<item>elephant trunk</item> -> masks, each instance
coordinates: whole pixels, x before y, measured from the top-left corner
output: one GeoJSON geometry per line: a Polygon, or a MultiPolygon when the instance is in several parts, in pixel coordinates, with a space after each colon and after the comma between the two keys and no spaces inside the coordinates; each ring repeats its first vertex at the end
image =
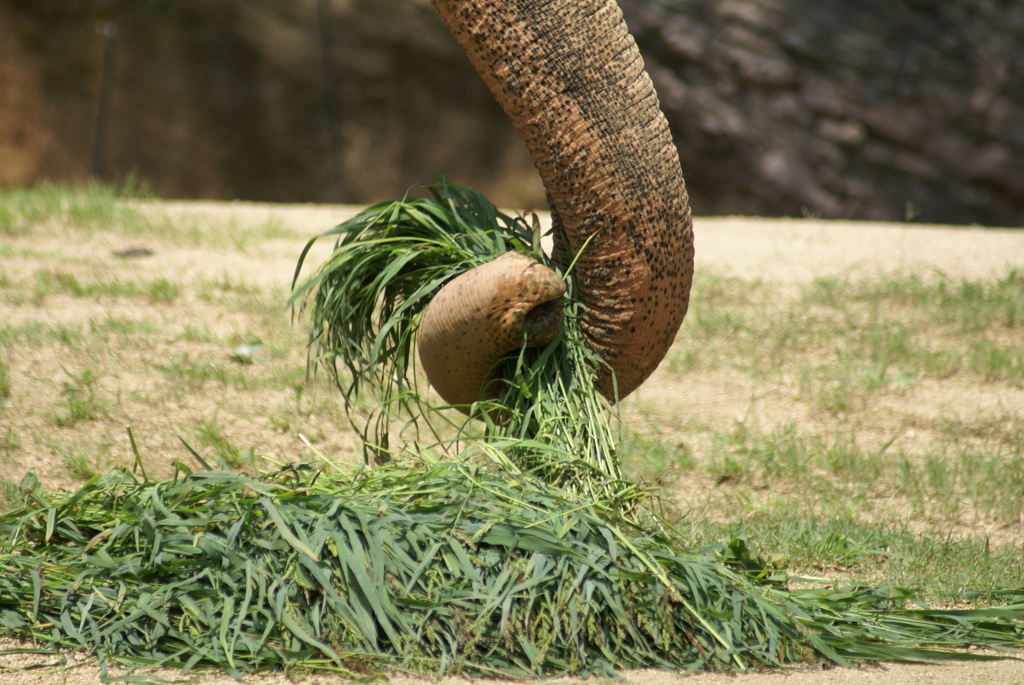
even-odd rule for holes
{"type": "Polygon", "coordinates": [[[694,256],[690,209],[675,146],[638,49],[614,0],[431,0],[526,143],[545,184],[555,229],[554,257],[564,266],[578,256],[574,272],[585,313],[581,325],[590,346],[606,361],[610,370],[600,369],[599,388],[606,397],[626,397],[652,373],[671,346],[687,310],[694,256]]]}

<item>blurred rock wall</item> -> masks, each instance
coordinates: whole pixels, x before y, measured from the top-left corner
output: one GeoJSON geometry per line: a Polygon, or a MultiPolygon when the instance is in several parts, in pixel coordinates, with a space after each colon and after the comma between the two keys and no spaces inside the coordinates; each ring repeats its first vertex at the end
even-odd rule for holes
{"type": "Polygon", "coordinates": [[[622,4],[674,130],[696,209],[708,213],[747,213],[899,220],[916,218],[933,222],[1024,226],[1024,3],[1006,0],[629,0],[622,4]]]}
{"type": "MultiPolygon", "coordinates": [[[[542,207],[544,195],[523,147],[425,0],[0,0],[0,185],[27,184],[43,178],[82,183],[92,171],[112,181],[133,173],[163,196],[298,202],[321,201],[373,202],[398,196],[437,173],[482,190],[502,206],[542,207]],[[110,73],[105,112],[98,127],[104,64],[110,73]]],[[[1024,4],[1008,0],[619,0],[643,52],[677,140],[695,211],[700,214],[798,215],[1024,226],[1024,4]]]]}
{"type": "Polygon", "coordinates": [[[262,200],[280,202],[373,202],[402,196],[412,186],[432,181],[434,173],[477,188],[506,203],[543,208],[543,190],[524,147],[426,0],[99,0],[0,0],[0,186],[43,179],[84,182],[92,170],[113,181],[132,173],[164,197],[262,200]],[[109,41],[101,34],[116,25],[101,154],[95,154],[102,76],[109,41]]]}

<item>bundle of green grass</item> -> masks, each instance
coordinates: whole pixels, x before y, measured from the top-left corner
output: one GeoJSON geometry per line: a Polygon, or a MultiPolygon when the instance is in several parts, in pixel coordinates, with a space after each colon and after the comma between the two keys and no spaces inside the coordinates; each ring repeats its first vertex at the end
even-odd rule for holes
{"type": "Polygon", "coordinates": [[[28,641],[35,654],[85,649],[107,665],[216,667],[237,675],[270,669],[338,671],[351,676],[389,670],[526,677],[566,674],[611,674],[624,668],[744,669],[824,660],[841,664],[880,660],[930,661],[988,657],[959,649],[970,644],[1011,651],[1024,647],[1024,595],[999,608],[935,611],[920,607],[904,590],[830,586],[795,590],[736,542],[713,552],[688,552],[648,505],[650,495],[623,478],[615,456],[615,424],[592,384],[595,363],[578,330],[574,298],[567,298],[565,332],[547,347],[510,356],[502,373],[508,385],[497,401],[476,408],[483,421],[456,421],[425,399],[413,363],[412,343],[419,314],[432,294],[452,276],[512,248],[538,255],[536,231],[524,219],[505,216],[472,191],[438,184],[431,197],[377,205],[327,234],[338,241],[329,262],[295,290],[295,302],[310,302],[311,359],[342,387],[352,420],[364,436],[369,466],[345,472],[325,462],[251,476],[209,466],[198,453],[199,472],[181,466],[175,478],[154,483],[122,469],[94,479],[74,493],[46,494],[29,475],[22,507],[0,518],[0,633],[28,641]]]}
{"type": "MultiPolygon", "coordinates": [[[[508,470],[529,472],[552,485],[572,489],[587,497],[640,498],[637,489],[624,481],[615,454],[616,434],[606,402],[594,389],[594,369],[603,361],[586,346],[578,324],[580,304],[573,294],[572,265],[563,275],[571,295],[565,299],[563,332],[543,349],[524,348],[501,363],[502,389],[496,401],[480,401],[471,408],[472,421],[425,398],[422,379],[414,373],[415,331],[425,306],[445,282],[510,250],[518,250],[544,262],[539,226],[501,213],[478,192],[442,183],[428,187],[433,197],[385,203],[371,208],[322,236],[338,238],[333,254],[317,273],[294,290],[293,305],[311,296],[310,345],[315,368],[327,368],[341,389],[349,410],[361,404],[355,399],[373,394],[375,410],[350,414],[362,435],[368,459],[387,462],[413,444],[415,451],[482,452],[508,470]],[[491,418],[501,415],[500,425],[491,418]]],[[[311,243],[298,259],[297,278],[311,243]]]]}

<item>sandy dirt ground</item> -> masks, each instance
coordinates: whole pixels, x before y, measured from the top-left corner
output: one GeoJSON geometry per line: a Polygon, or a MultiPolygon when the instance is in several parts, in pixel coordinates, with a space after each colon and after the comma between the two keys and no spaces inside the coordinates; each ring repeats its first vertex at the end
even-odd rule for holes
{"type": "MultiPolygon", "coordinates": [[[[841,274],[856,275],[907,270],[935,269],[953,277],[981,278],[1003,273],[1010,267],[1024,265],[1024,229],[988,229],[829,222],[810,220],[765,220],[745,218],[697,219],[697,270],[708,268],[719,274],[768,279],[783,290],[794,288],[818,276],[841,274]]],[[[884,665],[853,669],[833,668],[733,675],[703,674],[688,676],[659,671],[634,671],[623,674],[628,682],[638,685],[725,685],[822,685],[888,683],[1024,685],[1024,660],[1002,660],[944,665],[884,665]]],[[[288,287],[302,241],[274,241],[241,255],[222,256],[183,248],[169,252],[162,268],[181,277],[181,268],[208,273],[212,277],[235,272],[250,281],[288,287]]],[[[348,207],[280,206],[233,203],[188,203],[162,207],[162,211],[187,214],[204,220],[237,222],[239,226],[274,220],[296,229],[300,235],[313,235],[340,222],[355,211],[348,207]]],[[[100,683],[100,673],[91,659],[77,659],[72,669],[23,669],[38,657],[25,655],[0,657],[0,684],[100,683]]],[[[717,413],[742,412],[744,407],[731,407],[720,398],[696,396],[687,411],[717,413]]],[[[397,685],[421,685],[426,682],[461,685],[471,682],[460,678],[426,681],[395,674],[390,680],[397,685]]],[[[223,675],[193,672],[186,680],[211,685],[238,681],[223,675]]],[[[283,676],[248,677],[247,681],[267,685],[292,682],[283,676]]],[[[337,678],[320,675],[301,681],[313,684],[337,682],[337,678]]],[[[152,674],[172,681],[181,677],[173,671],[162,671],[152,674]]],[[[657,394],[658,375],[641,395],[657,394]]],[[[15,645],[0,642],[0,651],[15,645]]],[[[476,680],[473,685],[495,682],[476,680]]]]}

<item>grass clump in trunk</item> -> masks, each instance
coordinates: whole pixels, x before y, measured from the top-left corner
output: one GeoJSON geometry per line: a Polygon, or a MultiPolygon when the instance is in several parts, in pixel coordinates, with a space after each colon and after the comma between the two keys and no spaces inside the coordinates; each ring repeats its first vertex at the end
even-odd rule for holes
{"type": "MultiPolygon", "coordinates": [[[[481,452],[507,468],[521,470],[593,498],[610,497],[630,507],[643,498],[643,492],[624,480],[615,453],[617,431],[605,401],[594,388],[594,369],[603,362],[587,347],[577,322],[581,312],[571,273],[564,273],[545,258],[539,246],[539,230],[520,217],[504,216],[477,192],[443,183],[428,187],[433,197],[404,200],[375,206],[322,236],[338,239],[333,254],[312,277],[294,289],[292,304],[312,300],[310,318],[310,351],[317,366],[327,368],[343,392],[348,410],[354,407],[354,399],[367,390],[378,393],[379,407],[358,426],[368,455],[381,462],[393,458],[392,439],[395,433],[417,443],[445,449],[481,452]],[[424,307],[443,284],[469,269],[489,261],[512,249],[527,253],[565,277],[568,287],[563,332],[544,348],[525,349],[502,362],[503,389],[498,400],[478,403],[470,411],[475,418],[455,426],[455,437],[443,430],[453,421],[426,400],[414,372],[414,334],[424,307]],[[475,422],[481,418],[485,426],[481,435],[475,422]],[[490,418],[499,415],[508,419],[499,423],[490,418]]],[[[297,277],[312,241],[299,259],[297,277]]]]}

